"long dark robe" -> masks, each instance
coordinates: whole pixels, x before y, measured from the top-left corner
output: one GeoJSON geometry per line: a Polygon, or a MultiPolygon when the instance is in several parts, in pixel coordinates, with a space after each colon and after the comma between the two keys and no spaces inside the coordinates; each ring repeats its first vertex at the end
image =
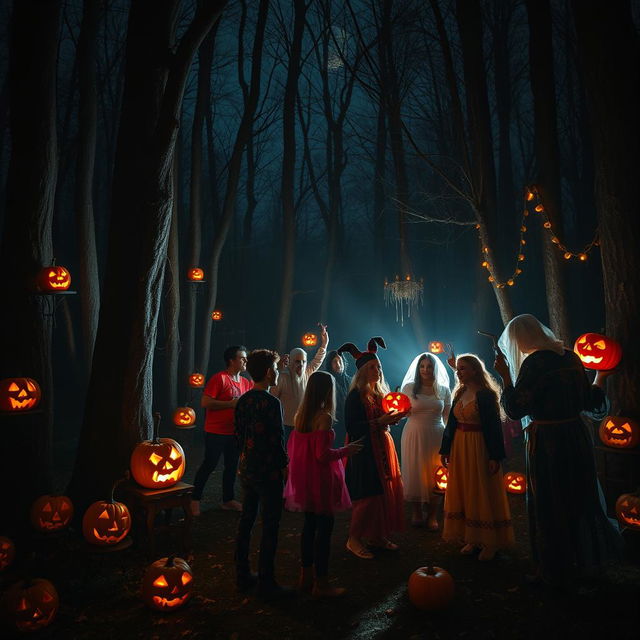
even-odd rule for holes
{"type": "Polygon", "coordinates": [[[524,359],[515,387],[507,386],[503,391],[501,402],[507,414],[515,420],[529,415],[533,421],[527,429],[527,502],[533,558],[542,577],[551,581],[563,581],[575,570],[590,572],[621,555],[622,540],[602,509],[590,431],[579,415],[586,411],[596,419],[603,418],[609,408],[603,390],[591,384],[579,359],[573,352],[566,350],[562,356],[550,351],[536,351],[524,359]]]}

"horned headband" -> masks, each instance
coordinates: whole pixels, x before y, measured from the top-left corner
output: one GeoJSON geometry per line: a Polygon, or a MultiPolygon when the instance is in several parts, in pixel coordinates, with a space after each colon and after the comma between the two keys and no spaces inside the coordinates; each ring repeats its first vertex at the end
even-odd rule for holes
{"type": "Polygon", "coordinates": [[[367,344],[367,351],[362,352],[358,350],[354,343],[349,342],[344,344],[337,349],[338,353],[348,352],[355,358],[357,370],[358,369],[371,360],[377,359],[377,353],[378,345],[384,349],[386,349],[386,345],[382,337],[372,337],[367,344]]]}

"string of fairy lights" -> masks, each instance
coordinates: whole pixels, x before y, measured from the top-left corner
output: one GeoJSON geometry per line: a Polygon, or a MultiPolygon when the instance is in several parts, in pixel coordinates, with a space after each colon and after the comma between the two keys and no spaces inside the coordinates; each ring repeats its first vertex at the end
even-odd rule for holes
{"type": "MultiPolygon", "coordinates": [[[[527,242],[525,236],[528,230],[527,224],[530,213],[538,214],[543,219],[542,226],[551,236],[551,241],[562,254],[564,260],[568,261],[574,259],[583,262],[587,261],[590,253],[599,243],[597,232],[592,240],[579,251],[571,251],[557,235],[545,209],[541,196],[535,185],[525,187],[524,198],[524,204],[521,222],[515,268],[507,279],[500,281],[496,280],[495,269],[489,260],[489,250],[488,246],[482,246],[482,261],[481,266],[489,271],[488,281],[498,288],[503,288],[507,286],[514,286],[518,277],[523,271],[522,264],[525,260],[525,249],[527,242]]],[[[476,223],[476,229],[480,229],[480,225],[476,223]]]]}

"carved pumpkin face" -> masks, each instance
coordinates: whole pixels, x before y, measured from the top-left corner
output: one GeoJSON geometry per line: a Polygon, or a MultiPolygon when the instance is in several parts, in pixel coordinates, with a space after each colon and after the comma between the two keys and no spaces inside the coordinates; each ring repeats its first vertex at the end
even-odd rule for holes
{"type": "Polygon", "coordinates": [[[390,392],[382,399],[382,408],[385,413],[399,413],[408,411],[411,407],[411,403],[410,399],[406,394],[399,392],[390,392]]]}
{"type": "Polygon", "coordinates": [[[599,426],[599,435],[602,442],[608,446],[618,448],[634,448],[640,441],[640,427],[637,421],[630,418],[615,416],[606,416],[599,426]]]}
{"type": "Polygon", "coordinates": [[[526,477],[520,472],[511,471],[505,474],[504,479],[504,484],[507,492],[514,494],[524,494],[526,491],[526,477]]]}
{"type": "Polygon", "coordinates": [[[223,319],[223,312],[220,310],[214,310],[211,314],[211,318],[215,321],[219,321],[223,319]]]}
{"type": "Polygon", "coordinates": [[[579,357],[585,368],[596,370],[607,370],[615,368],[620,362],[622,355],[622,350],[620,344],[616,341],[604,335],[595,333],[586,333],[579,337],[574,344],[574,351],[579,357]]]}
{"type": "Polygon", "coordinates": [[[186,428],[191,427],[195,424],[196,418],[195,410],[187,406],[183,407],[179,407],[174,411],[173,418],[174,425],[179,428],[186,428]]]}
{"type": "Polygon", "coordinates": [[[0,411],[15,412],[28,411],[34,409],[39,404],[41,397],[41,391],[37,382],[30,378],[7,378],[0,381],[0,411]]]}
{"type": "Polygon", "coordinates": [[[64,267],[59,265],[45,266],[40,270],[37,281],[38,287],[41,291],[65,291],[69,289],[71,284],[71,279],[70,272],[64,267]]]}
{"type": "Polygon", "coordinates": [[[0,536],[0,571],[4,570],[8,566],[11,564],[15,555],[15,548],[14,544],[12,540],[4,536],[0,536]]]}
{"type": "Polygon", "coordinates": [[[616,514],[621,524],[635,530],[640,530],[640,492],[629,494],[624,494],[619,497],[616,502],[616,514]]]}
{"type": "Polygon", "coordinates": [[[190,386],[194,388],[200,388],[204,386],[205,380],[205,376],[200,373],[191,373],[188,380],[190,386]]]}
{"type": "Polygon", "coordinates": [[[197,267],[193,267],[188,270],[187,275],[188,280],[195,282],[200,282],[204,280],[204,272],[201,268],[197,267]]]}
{"type": "Polygon", "coordinates": [[[444,345],[442,342],[438,341],[431,341],[428,346],[429,350],[430,353],[435,354],[440,354],[444,352],[444,345]]]}
{"type": "Polygon", "coordinates": [[[317,345],[318,338],[316,334],[312,333],[305,333],[301,339],[301,345],[308,347],[312,347],[317,345]]]}
{"type": "Polygon", "coordinates": [[[44,532],[51,532],[61,530],[70,524],[74,511],[72,502],[67,496],[61,496],[43,495],[34,502],[31,508],[30,516],[31,522],[35,529],[44,532]]]}
{"type": "Polygon", "coordinates": [[[129,510],[125,504],[113,501],[98,501],[89,506],[83,517],[83,535],[90,544],[101,546],[110,546],[118,544],[128,535],[131,527],[131,518],[129,510]]]}
{"type": "Polygon", "coordinates": [[[435,567],[422,567],[413,572],[408,581],[408,596],[413,605],[422,610],[427,611],[434,611],[442,609],[447,606],[453,597],[455,588],[454,582],[452,576],[442,568],[433,566],[435,567]]]}
{"type": "Polygon", "coordinates": [[[443,466],[437,466],[434,476],[435,482],[435,491],[441,493],[445,492],[447,488],[448,478],[448,470],[443,466]]]}
{"type": "Polygon", "coordinates": [[[192,570],[185,560],[177,557],[165,557],[155,562],[147,568],[143,579],[142,594],[145,603],[155,609],[162,611],[174,610],[185,604],[190,597],[193,579],[192,570]]]}
{"type": "Polygon", "coordinates": [[[6,593],[6,610],[11,618],[14,625],[20,632],[33,632],[48,626],[54,619],[58,609],[59,601],[58,594],[52,583],[42,578],[38,578],[30,580],[23,580],[13,585],[6,593]]]}
{"type": "Polygon", "coordinates": [[[184,450],[175,440],[168,438],[161,438],[157,441],[144,441],[137,445],[132,454],[130,463],[133,477],[142,486],[153,489],[167,488],[176,484],[183,477],[185,470],[184,450]]]}

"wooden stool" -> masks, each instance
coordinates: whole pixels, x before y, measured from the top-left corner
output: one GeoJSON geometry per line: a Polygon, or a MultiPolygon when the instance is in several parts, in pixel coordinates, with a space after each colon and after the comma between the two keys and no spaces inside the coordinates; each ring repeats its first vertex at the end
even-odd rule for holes
{"type": "Polygon", "coordinates": [[[189,551],[190,543],[190,530],[192,519],[190,504],[193,485],[181,482],[169,488],[163,489],[147,489],[131,482],[120,485],[119,489],[122,493],[124,502],[129,506],[134,517],[138,514],[145,515],[140,520],[148,540],[148,553],[149,557],[155,557],[155,520],[158,513],[163,510],[165,511],[165,525],[169,526],[171,519],[171,510],[175,507],[182,507],[184,514],[184,522],[182,528],[182,545],[185,552],[189,551]]]}

